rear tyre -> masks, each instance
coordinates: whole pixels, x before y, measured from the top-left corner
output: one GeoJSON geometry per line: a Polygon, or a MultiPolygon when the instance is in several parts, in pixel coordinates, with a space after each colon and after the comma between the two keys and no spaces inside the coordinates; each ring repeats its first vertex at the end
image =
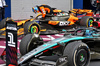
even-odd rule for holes
{"type": "Polygon", "coordinates": [[[4,18],[0,23],[0,29],[4,28],[6,26],[6,22],[7,18],[4,18]]]}
{"type": "Polygon", "coordinates": [[[33,21],[31,22],[26,22],[24,26],[24,30],[25,34],[33,33],[36,34],[40,34],[40,28],[39,24],[33,21]]]}
{"type": "Polygon", "coordinates": [[[23,55],[24,55],[33,49],[42,44],[43,44],[43,39],[37,35],[36,34],[32,35],[33,34],[28,34],[24,37],[23,37],[20,43],[19,49],[22,56],[23,55]],[[42,42],[39,42],[40,41],[42,42]]]}
{"type": "Polygon", "coordinates": [[[90,61],[90,52],[88,46],[84,43],[80,41],[75,41],[70,43],[65,47],[63,55],[68,57],[68,66],[88,66],[90,61]]]}
{"type": "Polygon", "coordinates": [[[89,16],[83,16],[81,20],[80,21],[80,25],[88,27],[92,27],[93,25],[93,21],[94,21],[93,17],[89,16]]]}

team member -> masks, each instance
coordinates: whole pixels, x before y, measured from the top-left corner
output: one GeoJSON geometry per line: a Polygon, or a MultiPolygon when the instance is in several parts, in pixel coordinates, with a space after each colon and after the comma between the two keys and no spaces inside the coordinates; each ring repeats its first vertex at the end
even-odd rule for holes
{"type": "Polygon", "coordinates": [[[5,7],[9,6],[8,5],[7,6],[5,0],[0,0],[0,19],[4,19],[5,17],[5,7]]]}
{"type": "Polygon", "coordinates": [[[42,14],[42,18],[44,19],[46,15],[47,14],[51,14],[49,15],[53,14],[53,10],[50,6],[46,5],[39,5],[41,6],[32,7],[33,12],[37,13],[41,12],[42,14]]]}
{"type": "Polygon", "coordinates": [[[95,13],[94,11],[94,15],[95,17],[98,10],[99,12],[99,17],[100,15],[100,0],[96,0],[97,6],[95,13]]]}

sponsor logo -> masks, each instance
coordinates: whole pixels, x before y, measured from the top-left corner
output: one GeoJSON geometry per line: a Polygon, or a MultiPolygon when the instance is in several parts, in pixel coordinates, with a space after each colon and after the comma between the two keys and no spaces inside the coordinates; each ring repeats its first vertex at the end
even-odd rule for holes
{"type": "Polygon", "coordinates": [[[68,21],[64,21],[66,22],[61,22],[60,21],[59,26],[66,26],[70,24],[70,22],[68,21]]]}
{"type": "Polygon", "coordinates": [[[59,62],[61,63],[62,62],[68,61],[67,60],[66,61],[67,57],[61,57],[63,58],[59,58],[59,62]]]}
{"type": "Polygon", "coordinates": [[[17,28],[13,27],[11,27],[7,26],[7,29],[12,30],[17,30],[17,28]]]}
{"type": "Polygon", "coordinates": [[[57,61],[57,62],[56,66],[67,66],[68,61],[68,57],[66,56],[62,57],[60,57],[57,61]]]}
{"type": "Polygon", "coordinates": [[[8,24],[7,22],[7,28],[5,29],[14,30],[16,31],[17,30],[16,25],[12,24],[8,24]]]}

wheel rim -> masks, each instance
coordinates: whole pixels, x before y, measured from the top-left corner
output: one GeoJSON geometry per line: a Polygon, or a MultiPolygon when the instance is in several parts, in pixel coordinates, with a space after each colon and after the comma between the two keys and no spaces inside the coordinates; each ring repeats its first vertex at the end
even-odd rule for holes
{"type": "Polygon", "coordinates": [[[27,52],[28,52],[37,47],[37,45],[36,40],[32,40],[28,46],[27,48],[27,52]]]}
{"type": "Polygon", "coordinates": [[[39,45],[43,45],[36,42],[43,41],[42,38],[38,37],[40,38],[36,38],[32,40],[31,40],[27,47],[27,52],[28,52],[34,49],[35,47],[36,49],[39,45]]]}
{"type": "Polygon", "coordinates": [[[92,27],[93,25],[93,21],[95,21],[91,18],[92,19],[89,19],[88,23],[88,27],[92,27]]]}
{"type": "Polygon", "coordinates": [[[40,29],[39,25],[35,24],[32,24],[30,28],[30,33],[39,34],[40,33],[40,29]]]}
{"type": "Polygon", "coordinates": [[[88,60],[88,55],[86,50],[84,49],[82,49],[78,51],[76,57],[76,62],[77,66],[85,66],[87,64],[88,60]]]}

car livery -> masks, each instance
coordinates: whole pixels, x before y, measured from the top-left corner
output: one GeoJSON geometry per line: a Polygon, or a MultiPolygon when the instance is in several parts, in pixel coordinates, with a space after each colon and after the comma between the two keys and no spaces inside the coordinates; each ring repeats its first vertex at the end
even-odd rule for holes
{"type": "MultiPolygon", "coordinates": [[[[50,53],[52,54],[49,54],[50,56],[57,55],[61,57],[59,58],[63,57],[67,57],[67,60],[65,60],[69,62],[67,63],[68,62],[64,62],[68,64],[68,66],[83,65],[88,65],[90,60],[90,49],[94,46],[96,46],[97,48],[97,46],[100,42],[100,30],[96,30],[95,28],[91,29],[93,28],[85,28],[87,29],[83,28],[85,29],[81,28],[83,29],[79,28],[81,29],[76,30],[75,33],[70,34],[72,35],[65,34],[65,36],[54,40],[48,42],[41,45],[40,46],[37,42],[37,45],[39,45],[38,47],[34,48],[31,50],[25,53],[24,53],[21,51],[25,51],[21,49],[22,46],[20,46],[20,49],[21,52],[23,56],[18,60],[18,64],[20,65],[26,63],[24,62],[28,62],[26,61],[30,59],[33,60],[29,62],[34,63],[31,65],[35,65],[39,66],[41,64],[46,65],[44,64],[50,65],[50,63],[46,63],[42,58],[42,61],[40,57],[42,56],[46,56],[46,54],[50,53]],[[74,50],[72,49],[75,48],[74,50]],[[68,63],[73,63],[71,64],[68,63]],[[82,30],[82,34],[81,32],[82,30]],[[62,47],[62,51],[61,50],[62,47]],[[60,50],[61,52],[59,52],[60,50]],[[37,63],[36,61],[37,59],[37,63]],[[60,49],[57,49],[58,48],[60,49]],[[42,62],[43,61],[45,62],[42,62]]],[[[57,66],[55,65],[59,63],[55,62],[53,65],[51,61],[51,65],[57,66]]],[[[32,41],[34,44],[34,40],[33,42],[31,38],[31,42],[27,44],[27,45],[31,45],[30,44],[32,41]]],[[[22,45],[23,45],[23,38],[21,44],[22,45]]],[[[29,49],[29,47],[26,48],[29,49]]],[[[47,58],[46,61],[48,61],[47,58]]],[[[32,48],[31,46],[30,48],[32,48]]],[[[66,64],[64,65],[66,66],[66,64]]],[[[48,58],[48,55],[47,56],[48,58]]]]}

